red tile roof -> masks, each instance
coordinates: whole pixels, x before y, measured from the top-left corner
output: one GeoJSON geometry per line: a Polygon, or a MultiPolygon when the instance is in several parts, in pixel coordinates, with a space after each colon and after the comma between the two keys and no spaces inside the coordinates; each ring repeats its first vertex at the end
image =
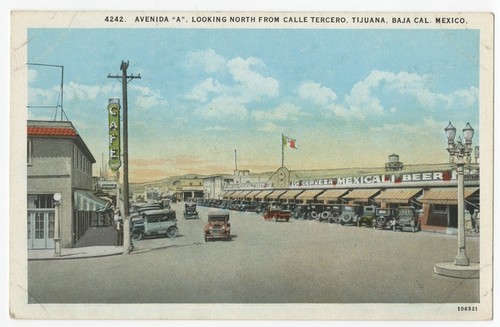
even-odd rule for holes
{"type": "Polygon", "coordinates": [[[67,127],[48,127],[32,126],[28,126],[28,128],[27,132],[28,136],[69,136],[73,137],[78,135],[74,129],[67,127]]]}

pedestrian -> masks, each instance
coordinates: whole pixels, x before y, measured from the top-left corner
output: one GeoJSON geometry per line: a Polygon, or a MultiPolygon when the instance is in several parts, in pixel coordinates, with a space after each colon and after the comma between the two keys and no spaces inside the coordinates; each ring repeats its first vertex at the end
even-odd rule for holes
{"type": "Polygon", "coordinates": [[[114,213],[115,228],[117,235],[117,245],[119,246],[123,245],[123,230],[122,221],[120,213],[121,212],[117,209],[114,213]]]}
{"type": "Polygon", "coordinates": [[[465,216],[464,214],[465,222],[465,229],[467,233],[471,233],[473,230],[473,226],[471,214],[469,210],[465,210],[465,216]]]}
{"type": "Polygon", "coordinates": [[[474,229],[476,233],[479,233],[480,223],[480,213],[478,209],[475,209],[474,212],[473,217],[474,225],[474,229]]]}

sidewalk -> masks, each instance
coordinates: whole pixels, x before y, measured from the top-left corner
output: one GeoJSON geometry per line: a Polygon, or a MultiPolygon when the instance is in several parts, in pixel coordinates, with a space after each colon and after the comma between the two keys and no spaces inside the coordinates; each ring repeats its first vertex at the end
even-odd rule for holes
{"type": "Polygon", "coordinates": [[[123,246],[116,246],[116,231],[110,226],[106,227],[90,227],[72,248],[61,248],[61,256],[56,257],[54,254],[54,249],[34,249],[28,251],[28,260],[49,260],[72,259],[76,259],[96,257],[101,257],[122,254],[123,252],[123,246]]]}
{"type": "Polygon", "coordinates": [[[61,248],[61,256],[59,257],[54,256],[54,249],[28,250],[28,260],[58,260],[90,258],[101,257],[116,255],[121,255],[123,252],[123,246],[91,246],[87,247],[67,248],[61,248]]]}

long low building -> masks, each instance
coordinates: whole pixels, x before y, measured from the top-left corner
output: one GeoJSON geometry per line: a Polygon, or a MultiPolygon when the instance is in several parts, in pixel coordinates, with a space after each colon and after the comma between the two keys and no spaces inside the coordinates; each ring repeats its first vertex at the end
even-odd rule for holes
{"type": "MultiPolygon", "coordinates": [[[[421,220],[422,228],[457,228],[458,207],[458,193],[456,172],[452,170],[449,164],[439,165],[417,165],[402,167],[397,171],[387,171],[387,168],[323,170],[313,171],[289,171],[286,167],[282,167],[264,184],[250,184],[226,185],[221,193],[223,199],[254,201],[275,201],[291,203],[354,204],[369,205],[376,205],[380,207],[395,208],[402,206],[412,206],[422,211],[421,220]]],[[[465,170],[464,178],[465,182],[465,210],[472,214],[480,211],[479,164],[470,164],[465,170]]]]}

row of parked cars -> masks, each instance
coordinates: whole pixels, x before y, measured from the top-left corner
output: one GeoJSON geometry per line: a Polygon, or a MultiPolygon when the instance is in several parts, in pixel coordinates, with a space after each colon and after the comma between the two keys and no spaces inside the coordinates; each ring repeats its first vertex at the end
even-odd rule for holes
{"type": "MultiPolygon", "coordinates": [[[[166,236],[170,238],[175,238],[178,234],[179,230],[177,224],[176,211],[171,209],[169,204],[162,202],[157,202],[153,203],[142,203],[134,204],[130,213],[130,233],[132,241],[138,241],[149,236],[166,236]]],[[[231,232],[229,220],[229,212],[222,210],[213,210],[208,212],[208,221],[204,227],[203,233],[206,242],[219,239],[226,240],[231,240],[231,232]]],[[[196,209],[197,203],[185,203],[183,214],[184,219],[198,219],[199,215],[196,209]]]]}
{"type": "Polygon", "coordinates": [[[264,219],[269,220],[284,220],[288,221],[291,218],[309,220],[316,220],[320,222],[338,223],[342,225],[352,225],[372,227],[378,229],[391,229],[395,231],[400,230],[415,232],[421,230],[420,219],[420,211],[411,206],[402,206],[398,208],[382,208],[372,205],[321,204],[323,203],[303,204],[272,202],[261,202],[253,203],[249,201],[216,200],[204,199],[197,199],[196,202],[203,206],[242,211],[251,211],[263,214],[264,219]]]}

